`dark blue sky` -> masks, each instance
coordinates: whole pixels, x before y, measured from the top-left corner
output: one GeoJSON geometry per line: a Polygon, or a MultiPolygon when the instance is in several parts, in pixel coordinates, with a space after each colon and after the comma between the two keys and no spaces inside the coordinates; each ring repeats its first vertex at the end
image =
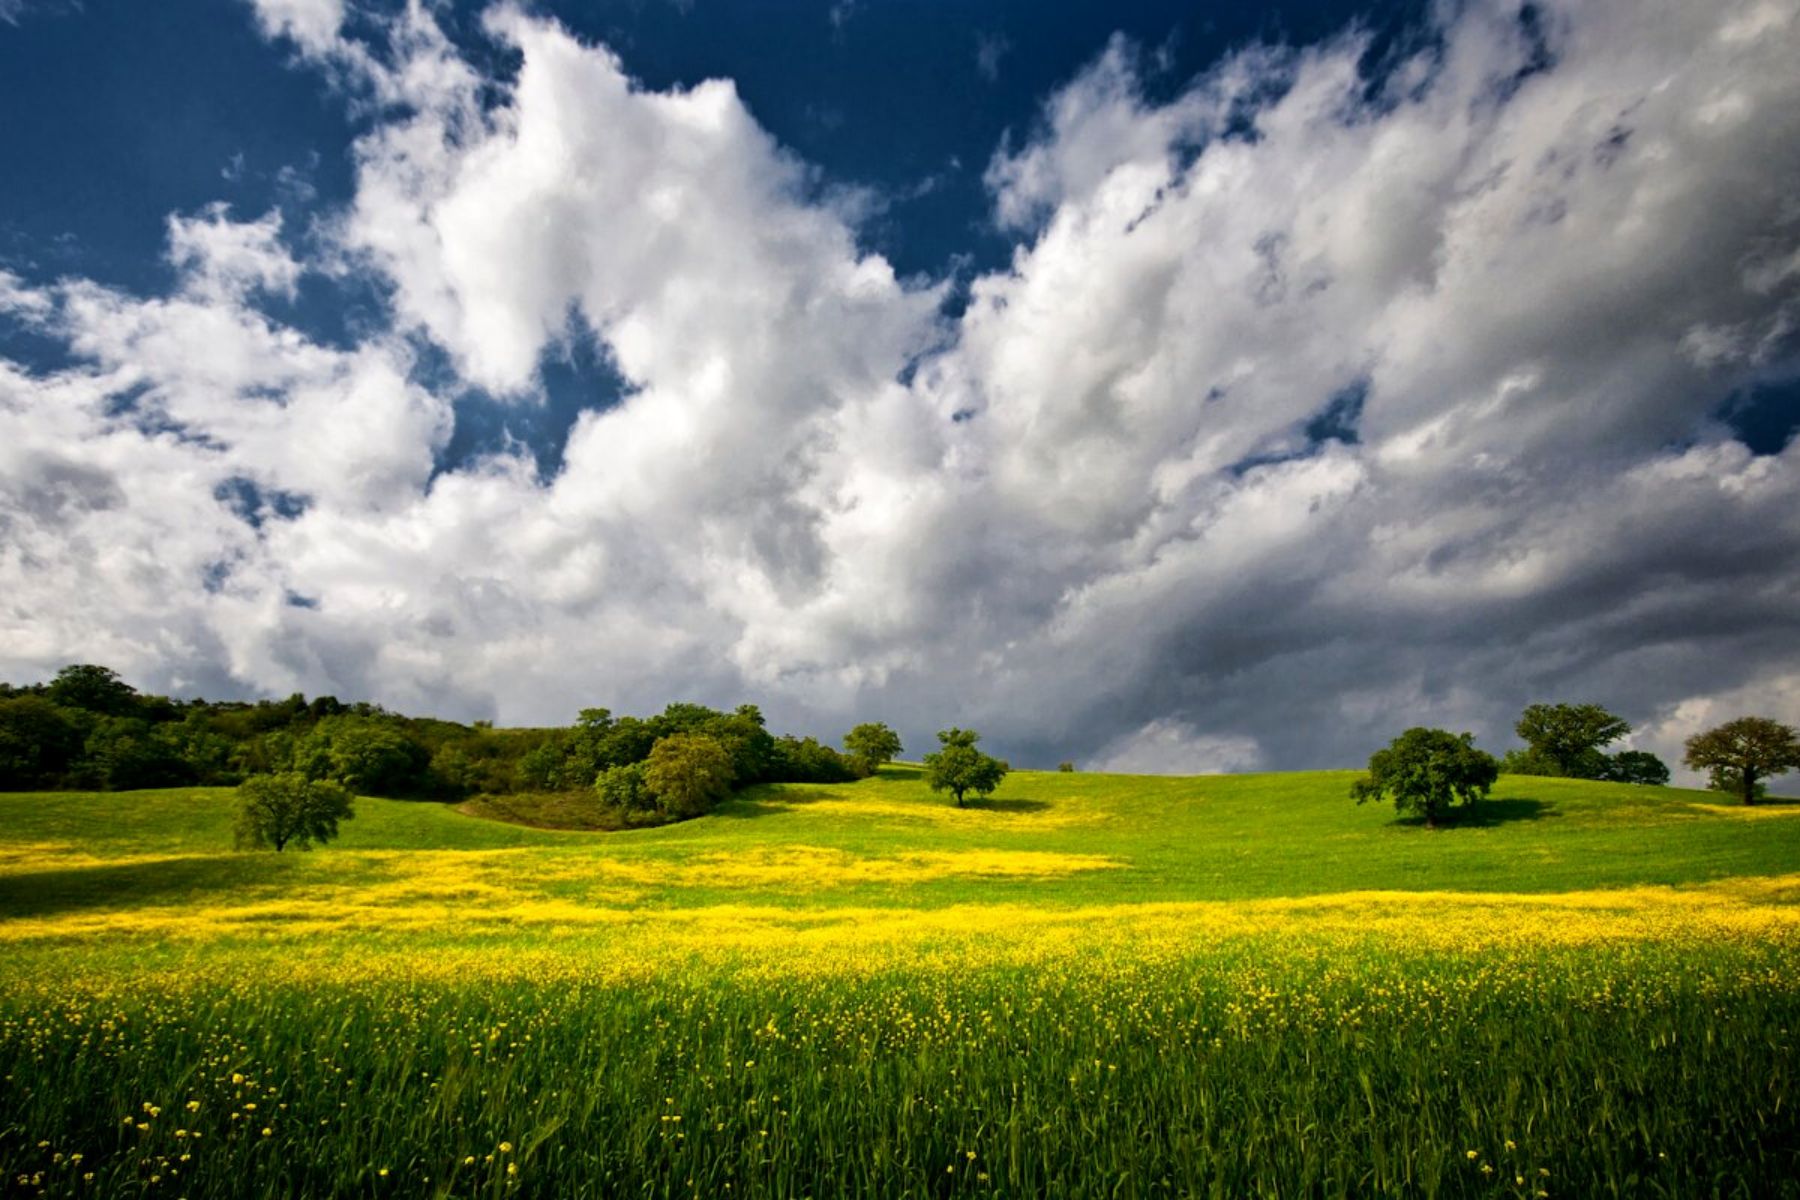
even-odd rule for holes
{"type": "MultiPolygon", "coordinates": [[[[581,36],[613,47],[634,77],[656,90],[722,76],[733,80],[760,124],[818,172],[819,185],[872,187],[883,203],[861,232],[903,275],[958,278],[1004,265],[1014,242],[994,229],[981,173],[998,146],[1033,130],[1044,98],[1095,57],[1116,32],[1143,49],[1149,97],[1171,94],[1231,50],[1255,42],[1311,44],[1354,25],[1372,31],[1375,62],[1417,38],[1424,5],[1414,0],[1371,8],[1337,1],[1255,5],[1065,0],[1061,2],[881,0],[753,3],[633,1],[622,3],[539,3],[581,36]]],[[[0,25],[0,160],[11,165],[0,203],[0,265],[34,282],[73,274],[141,293],[157,293],[173,275],[161,256],[168,216],[225,200],[240,218],[282,207],[289,239],[305,239],[310,218],[346,203],[353,191],[352,140],[364,125],[317,72],[295,65],[290,46],[267,41],[240,0],[89,0],[79,9],[53,2],[26,8],[16,26],[0,25]]],[[[531,445],[546,473],[555,470],[573,417],[617,396],[617,377],[585,346],[544,368],[545,405],[524,410],[471,392],[458,401],[458,429],[442,463],[450,468],[515,439],[531,445]]],[[[309,274],[292,306],[275,300],[274,313],[329,344],[341,344],[382,319],[382,300],[363,277],[309,274]]],[[[1761,453],[1777,452],[1800,422],[1800,392],[1780,383],[1739,394],[1719,415],[1761,453]]],[[[511,68],[479,32],[480,3],[448,6],[439,19],[470,57],[503,79],[511,68]]],[[[0,323],[0,352],[45,367],[60,363],[60,348],[0,323]]]]}
{"type": "MultiPolygon", "coordinates": [[[[1357,24],[1376,32],[1374,57],[1418,27],[1420,3],[1392,4],[1377,12],[1345,3],[1197,4],[1171,0],[935,3],[904,0],[743,3],[636,0],[625,3],[538,3],[585,39],[612,46],[632,75],[654,90],[730,77],[759,123],[816,171],[819,187],[870,187],[881,199],[862,236],[904,275],[961,279],[1005,264],[1014,242],[994,229],[981,174],[998,146],[1033,130],[1043,100],[1121,33],[1143,49],[1149,96],[1170,95],[1230,50],[1258,40],[1307,44],[1357,24]]],[[[27,9],[17,26],[0,25],[0,160],[12,165],[0,202],[0,265],[36,283],[72,274],[147,295],[164,289],[174,274],[161,257],[168,215],[225,200],[241,219],[281,206],[288,239],[305,241],[310,218],[347,203],[354,187],[351,142],[365,125],[316,71],[294,63],[291,47],[261,37],[248,6],[235,0],[90,0],[79,10],[52,3],[27,9]]],[[[544,368],[545,405],[523,409],[471,392],[458,401],[458,428],[442,464],[451,468],[516,438],[532,446],[546,472],[554,470],[574,415],[617,395],[617,379],[586,346],[544,368]]],[[[272,300],[272,313],[332,345],[381,320],[382,299],[360,275],[337,281],[307,274],[295,304],[272,300]]],[[[458,3],[439,18],[470,57],[502,79],[512,68],[479,32],[481,4],[458,3]]],[[[59,362],[59,348],[0,324],[0,352],[40,367],[59,362]]]]}

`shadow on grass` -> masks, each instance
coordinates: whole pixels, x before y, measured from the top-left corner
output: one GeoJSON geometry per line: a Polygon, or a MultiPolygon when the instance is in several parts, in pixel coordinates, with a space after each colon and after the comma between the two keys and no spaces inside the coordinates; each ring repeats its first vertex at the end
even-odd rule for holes
{"type": "Polygon", "coordinates": [[[963,807],[970,810],[1015,813],[1032,813],[1045,811],[1052,807],[1049,802],[1025,798],[984,799],[970,798],[965,800],[963,807]]]}
{"type": "MultiPolygon", "coordinates": [[[[1511,823],[1556,818],[1562,815],[1555,804],[1531,798],[1490,799],[1478,802],[1472,809],[1458,809],[1440,823],[1440,829],[1475,828],[1490,828],[1511,823]]],[[[1424,818],[1419,816],[1395,818],[1391,824],[1399,826],[1425,828],[1424,818]]]]}
{"type": "Polygon", "coordinates": [[[0,875],[0,919],[40,917],[81,910],[198,901],[213,893],[264,884],[289,866],[288,855],[260,854],[237,856],[193,856],[146,862],[0,875]]]}

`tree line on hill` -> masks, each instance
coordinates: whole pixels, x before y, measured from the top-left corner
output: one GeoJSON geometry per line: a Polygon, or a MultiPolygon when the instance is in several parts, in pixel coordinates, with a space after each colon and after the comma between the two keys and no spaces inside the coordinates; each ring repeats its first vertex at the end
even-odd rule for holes
{"type": "MultiPolygon", "coordinates": [[[[1631,725],[1596,704],[1533,704],[1524,710],[1514,730],[1528,745],[1499,759],[1475,747],[1472,734],[1421,727],[1409,729],[1370,757],[1368,774],[1352,783],[1351,797],[1359,803],[1392,799],[1400,813],[1419,815],[1430,828],[1460,812],[1472,812],[1502,773],[1658,785],[1669,782],[1669,768],[1652,753],[1630,750],[1608,755],[1603,748],[1630,733],[1631,725]]],[[[1800,735],[1793,729],[1765,717],[1740,717],[1687,739],[1683,761],[1691,769],[1708,771],[1709,787],[1737,796],[1747,806],[1766,796],[1766,779],[1800,768],[1800,735]]]]}
{"type": "Polygon", "coordinates": [[[846,735],[842,752],[811,738],[771,734],[758,707],[746,704],[729,712],[678,702],[654,717],[616,716],[605,708],[584,708],[572,728],[504,729],[396,714],[369,703],[345,704],[330,696],[253,702],[184,701],[139,692],[106,667],[83,663],[64,668],[49,683],[21,686],[0,683],[0,790],[123,790],[151,787],[241,785],[251,779],[286,776],[392,798],[455,800],[478,794],[591,790],[601,804],[616,806],[630,823],[648,824],[702,813],[734,789],[764,782],[845,782],[866,776],[902,752],[898,736],[879,722],[860,725],[846,735]]]}

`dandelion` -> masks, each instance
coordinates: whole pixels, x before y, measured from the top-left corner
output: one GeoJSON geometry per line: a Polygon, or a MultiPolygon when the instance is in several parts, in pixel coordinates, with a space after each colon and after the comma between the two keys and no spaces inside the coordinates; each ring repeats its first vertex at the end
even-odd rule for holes
{"type": "Polygon", "coordinates": [[[499,1152],[503,1154],[510,1153],[513,1149],[513,1144],[509,1141],[502,1141],[498,1147],[499,1152]]]}
{"type": "Polygon", "coordinates": [[[266,1137],[272,1136],[273,1131],[271,1127],[264,1127],[261,1132],[261,1136],[266,1137]]]}

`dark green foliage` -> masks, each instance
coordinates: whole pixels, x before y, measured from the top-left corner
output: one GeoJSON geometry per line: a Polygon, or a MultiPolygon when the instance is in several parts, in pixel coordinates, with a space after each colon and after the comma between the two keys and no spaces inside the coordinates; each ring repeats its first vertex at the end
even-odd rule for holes
{"type": "Polygon", "coordinates": [[[605,769],[595,780],[594,790],[601,802],[610,807],[626,813],[652,810],[656,808],[656,801],[645,780],[645,766],[639,762],[605,769]]]}
{"type": "Polygon", "coordinates": [[[1666,785],[1670,778],[1670,769],[1652,752],[1629,750],[1611,756],[1605,779],[1614,782],[1654,785],[1666,785]]]}
{"type": "Polygon", "coordinates": [[[394,720],[341,715],[322,718],[296,749],[294,766],[312,779],[333,779],[357,793],[403,797],[421,790],[430,761],[429,752],[394,720]]]}
{"type": "Polygon", "coordinates": [[[1560,778],[1565,776],[1560,764],[1542,752],[1529,748],[1515,748],[1506,753],[1500,763],[1501,774],[1560,778]]]}
{"type": "Polygon", "coordinates": [[[858,724],[843,737],[843,744],[851,761],[862,775],[870,775],[903,752],[901,741],[896,733],[884,723],[871,722],[858,724]]]}
{"type": "Polygon", "coordinates": [[[126,717],[100,718],[87,737],[82,758],[73,770],[76,777],[93,781],[91,785],[113,790],[182,786],[197,782],[197,773],[183,756],[177,740],[164,732],[167,726],[156,726],[143,719],[126,717]]]}
{"type": "Polygon", "coordinates": [[[658,808],[671,815],[681,817],[698,816],[708,811],[729,793],[735,778],[731,752],[718,740],[704,733],[675,733],[658,740],[643,768],[643,779],[658,808]]]}
{"type": "MultiPolygon", "coordinates": [[[[839,783],[854,780],[899,752],[899,740],[885,725],[869,724],[852,731],[865,756],[856,761],[811,738],[775,737],[755,704],[724,711],[691,702],[672,703],[655,717],[617,716],[605,707],[585,708],[567,729],[494,729],[492,721],[458,722],[400,716],[373,704],[294,694],[280,700],[210,702],[141,694],[106,667],[80,664],[66,668],[50,683],[18,688],[0,683],[0,790],[71,788],[114,790],[191,785],[231,786],[250,776],[297,772],[310,779],[335,781],[355,793],[396,798],[454,800],[515,794],[582,796],[597,804],[601,777],[620,768],[647,765],[657,744],[672,737],[702,737],[726,753],[728,788],[771,782],[839,783]]],[[[633,793],[627,811],[660,819],[664,809],[633,793]]],[[[703,800],[685,796],[674,806],[682,812],[704,811],[717,801],[710,791],[703,800]]],[[[615,793],[627,777],[642,784],[642,772],[612,779],[615,793]]]]}
{"type": "Polygon", "coordinates": [[[1738,795],[1746,805],[1755,803],[1764,793],[1761,781],[1800,767],[1800,739],[1793,728],[1763,717],[1742,717],[1692,737],[1686,743],[1685,763],[1692,769],[1709,771],[1711,787],[1738,795]]]}
{"type": "Polygon", "coordinates": [[[1600,748],[1630,733],[1631,725],[1598,705],[1588,704],[1540,704],[1528,705],[1514,728],[1517,734],[1529,744],[1531,769],[1513,769],[1511,773],[1549,775],[1574,778],[1604,779],[1609,777],[1610,761],[1600,748]]]}
{"type": "Polygon", "coordinates": [[[808,783],[839,783],[852,781],[865,775],[850,759],[812,737],[800,738],[785,736],[777,738],[770,778],[774,781],[808,783]]]}
{"type": "Polygon", "coordinates": [[[0,790],[24,790],[50,786],[61,779],[80,752],[84,738],[80,725],[62,708],[43,696],[24,694],[0,699],[0,790]]]}
{"type": "Polygon", "coordinates": [[[1353,783],[1350,794],[1359,804],[1391,797],[1400,813],[1423,815],[1427,826],[1435,827],[1458,806],[1472,808],[1487,792],[1499,774],[1499,763],[1490,755],[1474,747],[1471,733],[1454,734],[1440,729],[1417,727],[1405,731],[1388,746],[1370,756],[1369,774],[1353,783]]]}
{"type": "Polygon", "coordinates": [[[126,716],[136,713],[138,697],[135,689],[123,682],[115,672],[108,668],[91,664],[81,664],[64,667],[46,689],[46,694],[52,702],[61,706],[108,716],[126,716]]]}
{"type": "Polygon", "coordinates": [[[235,838],[240,849],[271,848],[279,852],[290,844],[305,850],[315,843],[325,843],[337,837],[339,821],[353,818],[352,797],[346,789],[331,780],[310,779],[298,772],[291,771],[273,775],[257,775],[245,780],[238,788],[239,811],[235,838]]]}
{"type": "Polygon", "coordinates": [[[1655,755],[1646,751],[1626,750],[1610,756],[1596,752],[1577,757],[1576,766],[1584,774],[1570,775],[1560,763],[1541,750],[1524,748],[1508,751],[1500,765],[1501,774],[1546,777],[1588,778],[1602,781],[1660,785],[1666,784],[1670,776],[1668,767],[1655,755]]]}
{"type": "Polygon", "coordinates": [[[1076,767],[1072,761],[1064,760],[1058,764],[1058,771],[1065,773],[1073,773],[1076,767]]]}
{"type": "Polygon", "coordinates": [[[1011,768],[1007,762],[989,756],[977,749],[980,735],[974,731],[952,728],[938,733],[941,749],[926,755],[923,760],[926,771],[926,782],[932,791],[950,791],[958,807],[964,806],[964,795],[971,792],[978,796],[991,795],[1011,768]]]}

